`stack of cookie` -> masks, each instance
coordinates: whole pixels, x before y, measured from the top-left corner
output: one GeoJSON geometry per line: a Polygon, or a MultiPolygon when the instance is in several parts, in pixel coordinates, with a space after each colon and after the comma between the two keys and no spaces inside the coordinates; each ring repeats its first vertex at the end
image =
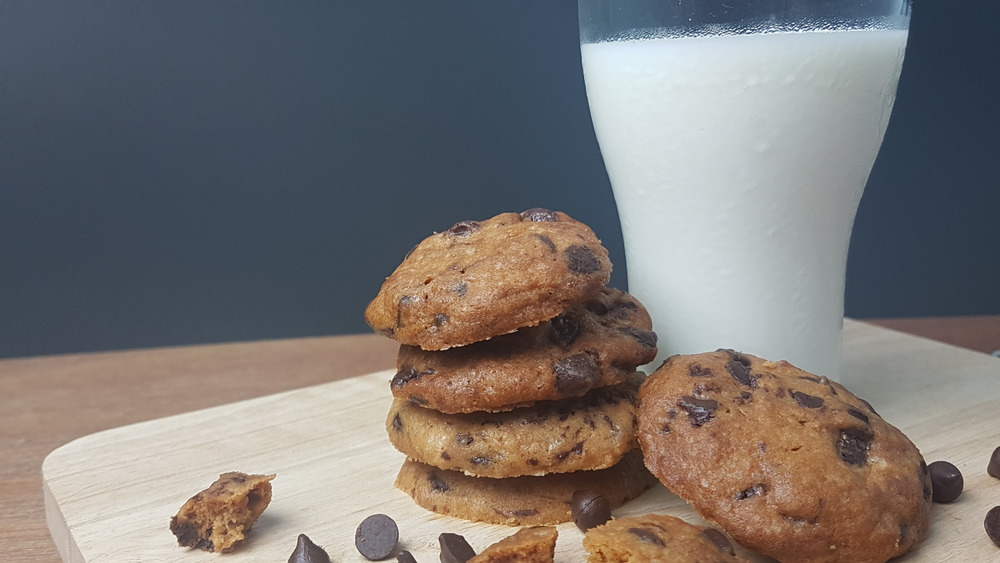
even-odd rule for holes
{"type": "Polygon", "coordinates": [[[535,208],[521,213],[505,213],[484,221],[464,221],[419,243],[386,281],[366,311],[366,319],[376,332],[400,341],[396,373],[390,385],[394,400],[386,424],[391,443],[407,457],[395,484],[428,510],[472,520],[519,526],[553,524],[572,520],[570,500],[576,490],[598,491],[615,507],[638,495],[656,482],[645,469],[636,434],[636,393],[643,376],[634,370],[656,357],[656,339],[648,313],[634,297],[607,286],[612,268],[607,252],[590,228],[561,212],[535,208]]]}

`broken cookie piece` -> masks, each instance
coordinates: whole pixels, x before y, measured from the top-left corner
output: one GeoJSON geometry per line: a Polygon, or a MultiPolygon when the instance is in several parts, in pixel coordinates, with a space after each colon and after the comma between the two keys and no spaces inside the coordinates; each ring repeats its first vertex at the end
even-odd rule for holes
{"type": "Polygon", "coordinates": [[[171,519],[170,529],[176,537],[180,546],[196,548],[211,552],[229,552],[245,539],[246,535],[270,502],[272,494],[271,481],[276,475],[250,475],[240,472],[222,473],[211,486],[191,497],[171,519]]]}

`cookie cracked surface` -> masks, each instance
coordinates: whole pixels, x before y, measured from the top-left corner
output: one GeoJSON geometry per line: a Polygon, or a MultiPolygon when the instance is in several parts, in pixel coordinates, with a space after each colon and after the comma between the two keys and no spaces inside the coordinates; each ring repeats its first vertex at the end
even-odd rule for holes
{"type": "Polygon", "coordinates": [[[567,308],[595,296],[609,281],[612,267],[607,251],[589,227],[561,212],[536,208],[520,213],[504,213],[483,221],[461,221],[446,231],[427,237],[413,249],[383,284],[380,291],[366,309],[365,318],[376,333],[428,350],[442,350],[483,340],[551,319],[567,308]]]}
{"type": "Polygon", "coordinates": [[[710,353],[671,357],[643,383],[639,393],[638,431],[647,466],[668,488],[692,504],[705,519],[717,523],[741,545],[784,561],[884,561],[911,551],[928,532],[931,486],[926,464],[918,450],[903,433],[883,420],[868,404],[837,383],[808,373],[785,362],[772,362],[728,349],[710,353]]]}

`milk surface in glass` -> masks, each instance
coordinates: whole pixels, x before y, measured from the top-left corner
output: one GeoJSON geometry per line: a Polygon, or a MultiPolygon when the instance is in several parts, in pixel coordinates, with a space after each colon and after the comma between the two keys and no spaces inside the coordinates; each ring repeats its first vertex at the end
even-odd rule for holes
{"type": "Polygon", "coordinates": [[[625,243],[629,290],[648,307],[660,340],[661,358],[667,355],[732,348],[775,360],[785,359],[809,371],[835,378],[839,377],[846,258],[854,216],[889,120],[908,32],[894,29],[861,29],[661,38],[583,44],[582,59],[592,117],[619,211],[625,243]]]}

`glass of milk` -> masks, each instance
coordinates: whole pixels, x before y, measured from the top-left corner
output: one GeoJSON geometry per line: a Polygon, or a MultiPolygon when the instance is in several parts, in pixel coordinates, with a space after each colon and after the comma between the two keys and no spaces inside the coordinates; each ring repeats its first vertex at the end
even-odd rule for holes
{"type": "Polygon", "coordinates": [[[839,378],[846,260],[854,217],[890,117],[906,44],[910,1],[808,0],[579,0],[582,63],[593,123],[616,200],[624,239],[629,290],[649,308],[659,340],[662,357],[731,348],[773,360],[786,360],[812,373],[839,378]]]}

